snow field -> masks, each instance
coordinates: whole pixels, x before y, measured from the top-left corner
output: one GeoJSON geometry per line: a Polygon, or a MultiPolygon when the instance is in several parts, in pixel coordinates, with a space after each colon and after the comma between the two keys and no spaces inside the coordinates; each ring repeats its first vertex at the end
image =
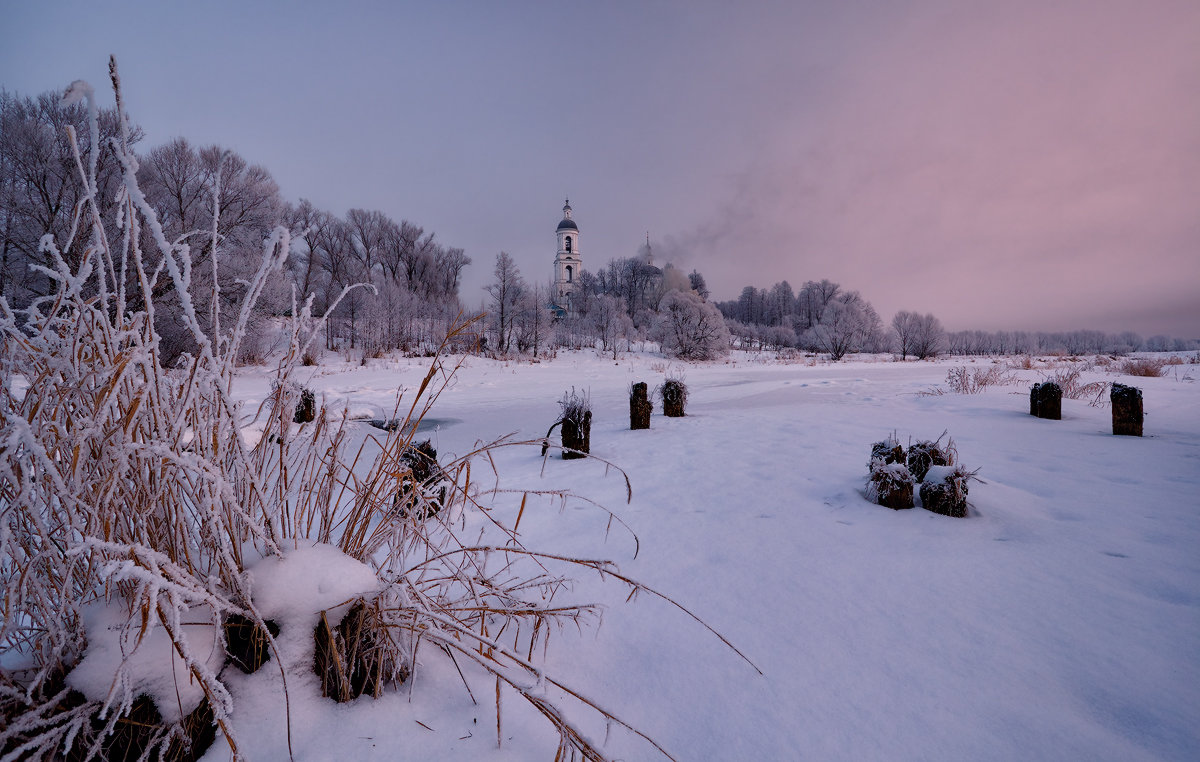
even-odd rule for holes
{"type": "MultiPolygon", "coordinates": [[[[632,503],[624,504],[624,481],[599,461],[542,460],[535,447],[501,449],[494,454],[502,488],[568,488],[617,512],[641,540],[637,558],[630,535],[592,507],[531,498],[519,527],[527,548],[615,561],[623,572],[673,597],[708,622],[762,669],[763,677],[678,609],[644,594],[628,605],[622,586],[582,574],[568,599],[608,606],[601,627],[555,633],[548,646],[546,670],[651,735],[678,759],[1190,759],[1200,747],[1200,508],[1200,389],[1182,380],[1088,375],[1142,387],[1147,413],[1144,438],[1111,437],[1109,409],[1064,399],[1062,422],[1028,416],[1027,384],[992,388],[976,396],[916,394],[941,383],[951,363],[845,363],[812,367],[747,361],[681,367],[691,395],[686,419],[664,419],[657,399],[650,431],[628,431],[628,386],[635,381],[662,383],[664,360],[635,353],[618,362],[572,351],[540,364],[507,364],[470,357],[435,407],[428,430],[442,459],[506,433],[540,438],[558,414],[557,401],[571,387],[590,392],[593,410],[592,454],[623,467],[633,483],[632,503]],[[875,506],[863,496],[870,445],[895,430],[902,444],[950,432],[963,463],[987,483],[971,485],[972,513],[966,520],[875,506]]],[[[493,685],[477,677],[469,698],[452,664],[425,652],[412,691],[338,705],[311,694],[317,678],[288,675],[295,759],[388,759],[401,750],[427,760],[552,758],[554,733],[514,695],[503,700],[503,746],[497,752],[493,685]]],[[[315,367],[299,377],[331,403],[391,415],[397,388],[414,388],[429,360],[398,360],[364,368],[315,367]]],[[[231,677],[238,727],[253,759],[287,758],[278,668],[269,664],[254,675],[231,677]]],[[[653,759],[646,743],[614,729],[605,750],[615,759],[653,759]]],[[[237,387],[248,401],[262,399],[270,380],[249,372],[237,387]]],[[[520,496],[506,495],[495,501],[496,514],[514,520],[520,496]]],[[[604,739],[606,727],[579,714],[594,739],[604,739]]],[[[493,480],[489,466],[477,463],[472,479],[493,480]]],[[[227,758],[221,740],[205,759],[227,758]]],[[[1040,379],[1035,371],[1016,372],[1027,383],[1040,379]]]]}

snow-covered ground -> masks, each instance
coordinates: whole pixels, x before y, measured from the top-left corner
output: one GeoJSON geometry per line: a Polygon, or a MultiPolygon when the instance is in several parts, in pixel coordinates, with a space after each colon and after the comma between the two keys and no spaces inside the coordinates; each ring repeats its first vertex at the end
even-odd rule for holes
{"type": "MultiPolygon", "coordinates": [[[[1156,380],[1089,371],[1087,379],[1119,380],[1144,389],[1145,437],[1112,437],[1109,408],[1064,399],[1061,422],[1028,416],[1028,384],[991,388],[979,395],[922,396],[962,360],[925,363],[862,360],[832,364],[770,364],[741,353],[720,364],[670,365],[659,356],[633,354],[615,361],[576,351],[536,365],[469,358],[426,422],[442,460],[509,432],[540,438],[558,414],[557,400],[571,388],[589,391],[594,412],[592,453],[625,469],[633,484],[633,500],[626,505],[623,480],[599,461],[542,460],[536,447],[501,449],[493,454],[504,488],[570,489],[615,511],[640,538],[639,555],[628,532],[606,529],[607,516],[583,502],[531,502],[520,524],[529,548],[616,561],[622,572],[669,594],[713,626],[762,669],[762,676],[684,613],[648,596],[625,604],[625,588],[581,576],[571,599],[606,604],[602,626],[557,633],[550,639],[546,670],[649,734],[679,760],[908,759],[1195,759],[1200,750],[1200,411],[1200,368],[1187,364],[1156,380]],[[876,506],[863,496],[869,446],[895,430],[902,443],[950,432],[966,467],[981,469],[967,520],[876,506]],[[650,431],[629,431],[628,386],[636,381],[660,384],[665,373],[683,373],[690,395],[687,418],[665,419],[657,402],[650,431]]],[[[494,684],[477,679],[469,696],[452,664],[428,653],[414,683],[402,692],[340,705],[316,697],[312,675],[289,675],[291,745],[296,760],[553,759],[555,734],[516,696],[502,698],[502,747],[497,750],[494,684]]],[[[299,380],[355,413],[390,418],[398,389],[414,390],[430,360],[376,360],[365,368],[331,364],[303,369],[299,380]]],[[[251,759],[287,759],[285,706],[278,671],[267,666],[254,675],[230,677],[237,728],[251,759]]],[[[605,748],[617,760],[656,759],[644,742],[614,728],[605,748]]],[[[268,374],[248,369],[237,390],[251,404],[267,394],[268,374]]],[[[496,512],[515,519],[519,495],[499,499],[496,512]]],[[[604,739],[606,728],[578,713],[594,739],[604,739]]],[[[204,759],[227,759],[229,750],[220,740],[204,759]]],[[[490,467],[479,465],[473,478],[492,479],[490,467]]],[[[1016,371],[1025,382],[1041,378],[1036,371],[1016,371]]]]}

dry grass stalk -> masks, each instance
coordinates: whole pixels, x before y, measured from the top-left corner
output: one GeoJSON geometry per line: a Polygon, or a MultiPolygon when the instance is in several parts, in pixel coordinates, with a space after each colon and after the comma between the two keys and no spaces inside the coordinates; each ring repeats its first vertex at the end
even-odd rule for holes
{"type": "Polygon", "coordinates": [[[1108,389],[1108,382],[1103,381],[1083,382],[1081,370],[1075,367],[1063,367],[1050,374],[1044,376],[1044,382],[1050,382],[1058,385],[1062,392],[1062,396],[1069,399],[1084,400],[1094,407],[1101,405],[1108,389]]]}
{"type": "Polygon", "coordinates": [[[946,383],[952,392],[960,394],[977,394],[992,386],[1010,385],[1018,381],[1004,365],[995,364],[985,367],[978,367],[971,369],[961,365],[948,370],[946,383]]]}

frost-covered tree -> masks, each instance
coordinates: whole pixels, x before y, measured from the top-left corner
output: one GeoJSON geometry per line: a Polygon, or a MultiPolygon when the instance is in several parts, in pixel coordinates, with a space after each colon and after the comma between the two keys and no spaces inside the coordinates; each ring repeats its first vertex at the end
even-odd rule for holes
{"type": "Polygon", "coordinates": [[[532,289],[526,288],[517,299],[513,334],[518,350],[522,352],[531,352],[535,358],[553,342],[555,333],[553,314],[547,306],[547,297],[548,291],[535,284],[532,289]]]}
{"type": "MultiPolygon", "coordinates": [[[[205,330],[211,335],[219,335],[221,322],[233,319],[260,255],[261,243],[286,212],[277,186],[265,168],[251,164],[236,153],[215,145],[197,149],[184,138],[177,138],[150,151],[139,164],[138,180],[168,239],[180,246],[187,246],[193,262],[188,294],[205,320],[205,330]]],[[[195,344],[180,320],[181,311],[171,308],[156,311],[156,324],[163,335],[163,347],[168,357],[195,350],[195,344]]],[[[258,318],[282,311],[288,302],[285,274],[273,272],[267,293],[254,306],[258,318]]],[[[163,306],[177,304],[182,297],[169,279],[157,279],[155,297],[163,300],[163,306]]],[[[265,322],[259,318],[251,324],[255,332],[265,328],[265,322]]]]}
{"type": "Polygon", "coordinates": [[[943,350],[945,342],[945,332],[939,320],[930,313],[923,315],[916,315],[912,323],[910,351],[919,359],[923,360],[931,357],[935,357],[943,350]]]}
{"type": "Polygon", "coordinates": [[[686,360],[707,360],[726,354],[729,348],[730,335],[720,311],[713,305],[704,301],[694,293],[674,290],[667,293],[662,299],[658,316],[651,328],[650,337],[660,343],[664,353],[686,360]]]}
{"type": "MultiPolygon", "coordinates": [[[[107,145],[120,132],[115,112],[99,108],[96,125],[100,150],[93,151],[87,108],[81,104],[65,104],[60,93],[45,93],[36,97],[23,97],[0,90],[0,296],[8,298],[10,307],[23,308],[33,299],[53,292],[54,282],[34,267],[54,267],[53,259],[39,245],[46,234],[71,243],[61,253],[68,266],[77,267],[90,242],[83,236],[69,237],[75,214],[84,194],[78,182],[76,165],[67,130],[73,129],[84,161],[95,162],[96,204],[102,223],[114,227],[115,205],[121,170],[107,145]]],[[[132,144],[142,138],[141,130],[131,125],[129,139],[132,144]]],[[[110,235],[120,235],[115,226],[110,235]]]]}
{"type": "Polygon", "coordinates": [[[766,295],[765,314],[765,323],[772,326],[782,325],[790,322],[790,317],[794,314],[795,306],[795,296],[789,282],[785,280],[774,285],[766,295]]]}
{"type": "Polygon", "coordinates": [[[812,328],[820,322],[827,306],[841,291],[841,286],[827,279],[819,281],[807,281],[803,286],[797,296],[796,309],[798,330],[807,330],[812,328]]]}
{"type": "Polygon", "coordinates": [[[855,291],[844,292],[838,288],[836,293],[825,305],[816,324],[802,335],[800,343],[810,350],[828,352],[832,360],[837,360],[849,353],[864,351],[876,351],[885,337],[880,319],[872,306],[855,291]]]}
{"type": "Polygon", "coordinates": [[[600,339],[602,351],[611,352],[615,360],[622,346],[628,347],[629,338],[634,332],[634,325],[622,301],[617,297],[602,295],[595,298],[588,316],[590,326],[596,338],[600,339]]]}
{"type": "Polygon", "coordinates": [[[839,360],[847,354],[858,350],[861,345],[865,326],[865,317],[857,306],[840,301],[831,301],[823,310],[818,323],[806,332],[804,341],[810,348],[828,353],[833,361],[839,360]]]}
{"type": "Polygon", "coordinates": [[[689,275],[690,285],[692,290],[696,292],[703,300],[707,301],[710,293],[703,275],[695,269],[689,275]]]}
{"type": "Polygon", "coordinates": [[[490,303],[490,322],[497,341],[496,345],[497,351],[503,353],[508,351],[513,338],[514,327],[519,313],[519,304],[528,287],[518,268],[508,253],[501,252],[497,255],[494,271],[494,280],[484,288],[491,298],[490,303]]]}

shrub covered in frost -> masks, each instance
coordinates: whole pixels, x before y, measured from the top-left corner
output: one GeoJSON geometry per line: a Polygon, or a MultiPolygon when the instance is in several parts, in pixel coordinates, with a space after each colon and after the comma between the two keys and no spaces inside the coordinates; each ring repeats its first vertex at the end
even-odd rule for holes
{"type": "Polygon", "coordinates": [[[724,319],[716,306],[703,300],[694,293],[671,290],[663,297],[658,314],[650,330],[651,338],[659,342],[665,354],[685,360],[708,360],[725,355],[729,352],[730,335],[724,319]]]}

